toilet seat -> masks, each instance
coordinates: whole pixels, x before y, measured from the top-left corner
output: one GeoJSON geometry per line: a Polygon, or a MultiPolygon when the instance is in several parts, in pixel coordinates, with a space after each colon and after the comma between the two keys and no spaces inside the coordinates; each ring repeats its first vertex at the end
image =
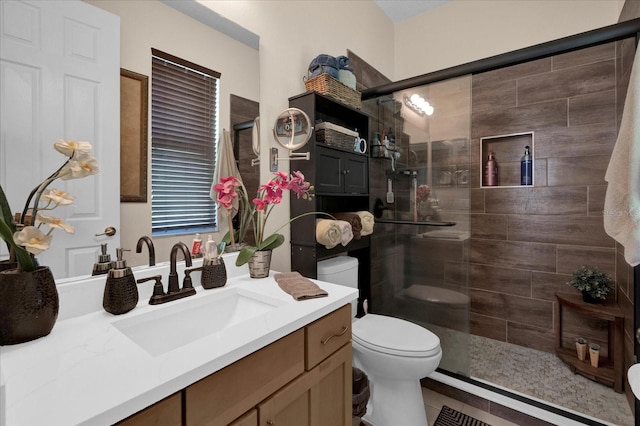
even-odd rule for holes
{"type": "Polygon", "coordinates": [[[354,342],[371,350],[388,354],[409,357],[428,357],[436,355],[441,351],[439,338],[427,329],[407,321],[396,318],[373,314],[367,314],[352,324],[352,338],[354,342]]]}

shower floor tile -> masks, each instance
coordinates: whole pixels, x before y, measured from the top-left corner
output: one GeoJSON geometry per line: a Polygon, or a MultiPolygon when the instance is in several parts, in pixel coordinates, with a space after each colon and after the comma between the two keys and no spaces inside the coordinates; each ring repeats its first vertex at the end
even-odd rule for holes
{"type": "Polygon", "coordinates": [[[621,426],[634,426],[634,421],[630,407],[624,394],[616,393],[613,389],[571,372],[569,368],[554,354],[482,337],[470,335],[469,376],[545,401],[621,426]]]}

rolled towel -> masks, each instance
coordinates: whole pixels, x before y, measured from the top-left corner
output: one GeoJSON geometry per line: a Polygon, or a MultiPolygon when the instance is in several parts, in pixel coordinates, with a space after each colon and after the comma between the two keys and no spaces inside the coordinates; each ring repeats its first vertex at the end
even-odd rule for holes
{"type": "Polygon", "coordinates": [[[362,228],[361,232],[361,236],[372,235],[375,222],[374,215],[367,211],[359,211],[355,213],[361,218],[362,228]]]}
{"type": "Polygon", "coordinates": [[[338,226],[340,228],[341,234],[341,239],[340,243],[344,246],[346,246],[353,238],[353,232],[350,223],[346,221],[340,220],[336,220],[335,222],[338,226]]]}
{"type": "Polygon", "coordinates": [[[341,227],[337,224],[335,220],[325,219],[316,219],[316,241],[320,244],[324,245],[328,249],[333,248],[342,242],[342,236],[341,227]]]}
{"type": "Polygon", "coordinates": [[[353,239],[358,240],[361,238],[362,223],[361,219],[359,215],[355,213],[335,213],[331,214],[337,219],[349,222],[351,226],[353,235],[353,239]]]}
{"type": "Polygon", "coordinates": [[[329,294],[314,283],[297,272],[292,272],[288,273],[278,273],[273,276],[281,289],[292,296],[296,300],[303,300],[312,298],[325,297],[329,294]]]}

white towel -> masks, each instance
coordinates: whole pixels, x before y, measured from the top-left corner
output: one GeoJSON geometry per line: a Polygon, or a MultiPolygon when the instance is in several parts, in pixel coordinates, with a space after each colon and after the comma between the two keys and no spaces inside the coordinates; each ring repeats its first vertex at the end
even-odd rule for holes
{"type": "Polygon", "coordinates": [[[331,249],[340,244],[342,240],[342,236],[341,227],[337,224],[335,220],[325,219],[316,219],[316,241],[320,244],[324,245],[327,249],[331,249]]]}
{"type": "Polygon", "coordinates": [[[354,213],[361,217],[362,227],[361,232],[361,236],[372,235],[375,222],[374,215],[367,211],[359,211],[354,213]]]}
{"type": "Polygon", "coordinates": [[[340,228],[341,234],[341,243],[344,247],[345,246],[353,239],[353,233],[351,225],[349,222],[341,220],[336,220],[335,222],[338,227],[340,228]]]}
{"type": "Polygon", "coordinates": [[[608,184],[604,207],[604,226],[606,233],[625,247],[625,259],[630,265],[635,266],[640,264],[640,51],[637,49],[632,70],[629,85],[624,106],[620,130],[618,136],[605,177],[608,184]]]}

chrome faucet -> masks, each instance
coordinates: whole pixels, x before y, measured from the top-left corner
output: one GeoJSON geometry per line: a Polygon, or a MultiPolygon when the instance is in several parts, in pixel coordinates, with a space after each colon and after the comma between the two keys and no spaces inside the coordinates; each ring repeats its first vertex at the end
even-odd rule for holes
{"type": "Polygon", "coordinates": [[[149,258],[149,266],[155,266],[155,250],[153,242],[150,237],[146,236],[141,236],[137,243],[136,249],[136,253],[142,253],[142,247],[144,242],[148,248],[149,258]]]}
{"type": "Polygon", "coordinates": [[[182,251],[186,266],[188,267],[192,266],[191,254],[187,246],[182,242],[178,242],[172,247],[170,255],[170,265],[169,282],[167,291],[165,294],[161,280],[163,278],[159,275],[141,279],[136,282],[140,283],[155,280],[154,290],[149,302],[152,305],[164,303],[179,299],[196,294],[196,291],[193,287],[189,273],[185,273],[185,278],[181,289],[178,282],[177,266],[176,268],[178,250],[182,251]]]}

